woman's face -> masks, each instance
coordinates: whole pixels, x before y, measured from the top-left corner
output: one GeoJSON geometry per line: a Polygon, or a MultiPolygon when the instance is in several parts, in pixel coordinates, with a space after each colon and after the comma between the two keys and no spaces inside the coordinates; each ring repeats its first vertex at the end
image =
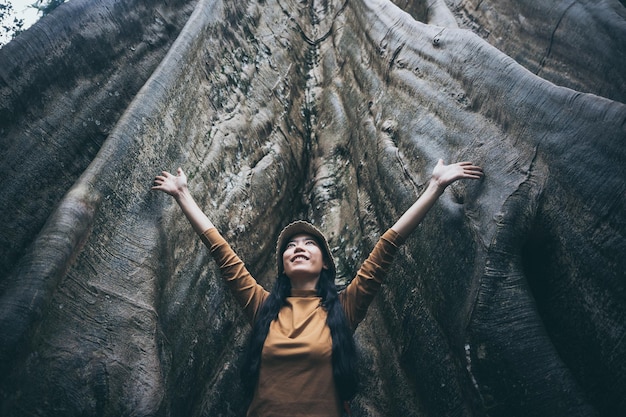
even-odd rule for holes
{"type": "Polygon", "coordinates": [[[322,270],[328,268],[324,258],[324,253],[323,251],[313,236],[306,234],[297,234],[290,238],[282,255],[283,262],[283,266],[285,273],[292,283],[292,288],[300,288],[309,287],[312,283],[314,289],[322,270]]]}

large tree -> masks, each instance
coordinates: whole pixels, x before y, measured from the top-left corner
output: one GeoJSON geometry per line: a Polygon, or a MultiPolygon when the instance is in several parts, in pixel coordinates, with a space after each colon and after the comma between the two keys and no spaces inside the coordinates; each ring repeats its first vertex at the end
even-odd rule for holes
{"type": "Polygon", "coordinates": [[[246,410],[238,379],[239,359],[249,329],[223,286],[207,252],[170,199],[149,190],[154,174],[181,166],[188,172],[194,195],[258,279],[269,286],[275,274],[274,243],[281,226],[296,218],[308,218],[325,230],[338,260],[339,281],[348,281],[381,233],[418,197],[437,159],[474,161],[485,168],[485,180],[453,185],[402,249],[382,291],[356,335],[360,349],[363,386],[352,407],[358,416],[618,416],[626,407],[626,149],[626,10],[620,1],[462,0],[314,0],[199,1],[73,0],[61,6],[0,50],[0,211],[4,216],[0,226],[0,413],[4,416],[239,416],[246,410]]]}

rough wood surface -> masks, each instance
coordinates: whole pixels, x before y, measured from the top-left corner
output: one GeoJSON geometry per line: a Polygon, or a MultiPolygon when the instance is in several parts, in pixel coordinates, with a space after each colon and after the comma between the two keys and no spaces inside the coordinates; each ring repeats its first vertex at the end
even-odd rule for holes
{"type": "Polygon", "coordinates": [[[558,1],[370,0],[145,1],[71,0],[0,50],[0,164],[4,171],[0,191],[0,363],[0,414],[4,416],[242,416],[246,410],[238,379],[239,358],[248,330],[206,251],[170,199],[149,190],[154,174],[181,166],[188,172],[194,195],[256,277],[269,286],[275,274],[274,245],[280,228],[295,218],[309,218],[324,230],[337,257],[340,282],[347,282],[380,235],[416,199],[437,159],[474,161],[486,169],[484,181],[458,183],[451,187],[403,248],[383,290],[356,334],[362,356],[363,386],[352,407],[356,416],[618,416],[626,406],[626,219],[626,10],[620,1],[558,1]]]}

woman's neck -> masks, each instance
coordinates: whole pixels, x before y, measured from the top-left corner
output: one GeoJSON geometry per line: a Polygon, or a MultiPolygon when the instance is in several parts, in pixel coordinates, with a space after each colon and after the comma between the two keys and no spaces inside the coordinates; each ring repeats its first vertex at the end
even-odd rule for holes
{"type": "Polygon", "coordinates": [[[316,290],[319,280],[319,276],[313,278],[300,278],[296,277],[294,278],[290,278],[291,286],[292,290],[316,290]]]}

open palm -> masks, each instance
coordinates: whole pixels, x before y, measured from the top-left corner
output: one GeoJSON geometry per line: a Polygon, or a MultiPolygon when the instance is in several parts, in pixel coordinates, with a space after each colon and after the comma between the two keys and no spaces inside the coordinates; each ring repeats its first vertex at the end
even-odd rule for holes
{"type": "Polygon", "coordinates": [[[484,175],[481,167],[472,164],[472,162],[460,162],[448,165],[445,165],[442,159],[439,160],[432,173],[432,178],[442,189],[459,179],[479,179],[484,175]]]}
{"type": "Polygon", "coordinates": [[[154,186],[150,189],[161,191],[174,197],[181,193],[187,186],[187,177],[181,168],[178,168],[176,176],[166,171],[162,171],[161,175],[156,176],[154,182],[154,186]]]}

